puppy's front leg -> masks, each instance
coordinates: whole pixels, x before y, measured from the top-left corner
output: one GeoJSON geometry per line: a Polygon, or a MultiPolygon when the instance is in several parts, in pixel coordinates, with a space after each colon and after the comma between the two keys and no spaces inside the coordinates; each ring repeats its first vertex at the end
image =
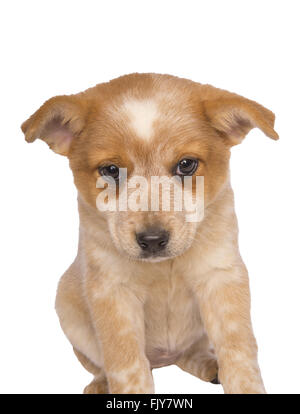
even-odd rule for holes
{"type": "Polygon", "coordinates": [[[101,350],[103,354],[104,367],[108,382],[110,393],[153,393],[154,389],[152,375],[149,364],[144,352],[144,320],[143,305],[132,292],[125,287],[117,286],[113,288],[107,289],[103,287],[95,293],[95,289],[90,289],[87,291],[90,308],[94,326],[101,345],[101,350]]]}
{"type": "Polygon", "coordinates": [[[215,348],[219,369],[219,379],[223,386],[225,393],[265,393],[265,391],[257,361],[257,345],[252,330],[250,315],[250,297],[247,272],[242,266],[228,270],[216,270],[206,275],[205,279],[198,285],[197,294],[199,301],[201,313],[206,331],[215,348]]]}

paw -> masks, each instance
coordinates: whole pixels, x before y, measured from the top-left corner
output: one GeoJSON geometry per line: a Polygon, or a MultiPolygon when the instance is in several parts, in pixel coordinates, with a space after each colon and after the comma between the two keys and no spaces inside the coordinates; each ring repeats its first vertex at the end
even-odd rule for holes
{"type": "Polygon", "coordinates": [[[105,379],[94,379],[90,384],[85,387],[83,393],[86,394],[105,394],[109,393],[107,382],[105,379]]]}
{"type": "Polygon", "coordinates": [[[214,379],[210,381],[212,384],[220,384],[219,378],[218,377],[218,373],[214,379]]]}
{"type": "Polygon", "coordinates": [[[200,377],[202,380],[213,383],[214,384],[220,384],[218,377],[218,367],[217,360],[214,358],[210,358],[202,362],[200,377]]]}

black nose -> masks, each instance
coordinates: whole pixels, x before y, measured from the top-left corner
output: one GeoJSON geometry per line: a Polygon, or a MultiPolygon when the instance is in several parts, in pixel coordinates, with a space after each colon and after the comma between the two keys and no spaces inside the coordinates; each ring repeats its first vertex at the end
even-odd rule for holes
{"type": "Polygon", "coordinates": [[[169,234],[167,231],[159,229],[151,228],[149,228],[149,229],[136,235],[137,242],[143,251],[153,254],[163,250],[166,246],[168,242],[169,238],[169,234]]]}

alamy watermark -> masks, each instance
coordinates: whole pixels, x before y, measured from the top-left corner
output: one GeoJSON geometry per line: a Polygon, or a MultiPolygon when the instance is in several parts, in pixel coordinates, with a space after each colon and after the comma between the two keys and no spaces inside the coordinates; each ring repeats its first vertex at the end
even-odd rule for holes
{"type": "Polygon", "coordinates": [[[136,175],[127,179],[127,168],[120,168],[119,175],[118,185],[112,177],[106,176],[99,177],[97,181],[96,187],[104,189],[98,194],[96,202],[97,208],[101,211],[131,211],[135,212],[142,211],[166,211],[185,212],[185,219],[189,222],[198,222],[202,220],[204,215],[204,176],[185,176],[181,178],[177,176],[170,177],[166,176],[152,176],[148,178],[136,175]]]}

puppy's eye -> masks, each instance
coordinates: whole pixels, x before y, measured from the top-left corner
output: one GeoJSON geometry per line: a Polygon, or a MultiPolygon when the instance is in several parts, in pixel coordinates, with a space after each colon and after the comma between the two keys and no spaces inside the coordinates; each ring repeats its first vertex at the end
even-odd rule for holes
{"type": "Polygon", "coordinates": [[[176,167],[175,174],[179,176],[189,176],[193,175],[196,170],[198,166],[198,160],[193,159],[189,159],[185,158],[186,159],[183,159],[178,163],[176,167]]]}
{"type": "Polygon", "coordinates": [[[101,167],[98,168],[98,171],[101,176],[107,177],[111,177],[115,180],[118,180],[119,178],[119,167],[116,167],[118,166],[112,164],[112,165],[105,166],[101,167]]]}

